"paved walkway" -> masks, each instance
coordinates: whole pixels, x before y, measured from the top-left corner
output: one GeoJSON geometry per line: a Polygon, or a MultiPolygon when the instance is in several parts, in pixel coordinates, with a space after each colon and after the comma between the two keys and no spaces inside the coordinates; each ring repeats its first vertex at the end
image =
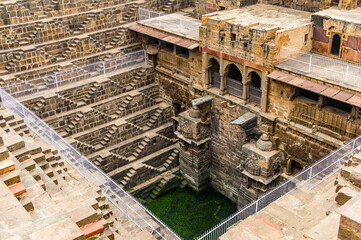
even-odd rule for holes
{"type": "Polygon", "coordinates": [[[324,78],[341,83],[357,87],[361,87],[361,66],[336,59],[329,57],[313,53],[308,53],[301,55],[297,57],[292,57],[292,55],[300,54],[291,50],[285,49],[281,49],[281,63],[276,66],[281,68],[285,67],[305,75],[313,75],[324,78]],[[311,67],[310,64],[310,59],[311,61],[311,67]]]}
{"type": "Polygon", "coordinates": [[[257,214],[248,218],[237,225],[229,229],[225,234],[220,237],[220,240],[232,240],[241,239],[264,240],[285,239],[289,240],[294,239],[320,239],[337,240],[337,235],[340,216],[334,213],[329,216],[326,215],[326,212],[331,209],[335,203],[335,195],[336,197],[334,182],[337,174],[335,174],[317,187],[311,190],[306,187],[298,189],[274,202],[257,214]],[[321,234],[317,233],[320,228],[323,230],[321,234]]]}

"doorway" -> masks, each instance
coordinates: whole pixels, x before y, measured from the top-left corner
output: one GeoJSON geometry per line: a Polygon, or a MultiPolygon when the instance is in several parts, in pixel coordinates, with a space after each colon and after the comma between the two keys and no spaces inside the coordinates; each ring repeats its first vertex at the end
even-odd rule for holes
{"type": "Polygon", "coordinates": [[[331,55],[339,56],[340,52],[341,42],[341,36],[338,34],[334,34],[332,38],[331,53],[331,55]]]}

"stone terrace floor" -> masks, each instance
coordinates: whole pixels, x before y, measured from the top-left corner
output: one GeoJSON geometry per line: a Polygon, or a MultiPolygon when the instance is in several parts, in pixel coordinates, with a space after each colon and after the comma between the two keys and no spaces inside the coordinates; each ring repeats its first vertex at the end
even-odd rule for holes
{"type": "Polygon", "coordinates": [[[272,203],[260,212],[253,216],[249,217],[235,226],[230,228],[225,234],[220,237],[220,240],[250,239],[254,240],[289,239],[305,239],[304,236],[310,236],[314,239],[325,239],[332,240],[337,239],[337,235],[339,222],[339,216],[330,215],[328,219],[326,213],[335,203],[335,189],[334,182],[337,174],[335,174],[317,187],[311,190],[305,187],[296,190],[272,203]],[[329,231],[323,231],[324,235],[314,238],[318,228],[329,228],[329,231]]]}
{"type": "Polygon", "coordinates": [[[318,54],[313,53],[309,52],[302,55],[299,54],[290,49],[281,49],[281,60],[282,62],[276,66],[276,67],[298,73],[302,75],[313,77],[314,76],[340,83],[359,88],[361,88],[361,66],[318,54]],[[294,55],[299,55],[300,56],[294,57],[287,57],[294,55]],[[310,68],[310,58],[312,57],[311,64],[310,68]],[[346,72],[348,72],[348,76],[346,78],[346,72]],[[283,61],[282,60],[287,58],[287,60],[283,61]]]}
{"type": "Polygon", "coordinates": [[[193,18],[188,17],[178,14],[170,14],[163,16],[137,22],[140,24],[160,29],[161,30],[185,37],[191,39],[198,41],[199,39],[199,28],[201,24],[201,21],[193,18]]]}

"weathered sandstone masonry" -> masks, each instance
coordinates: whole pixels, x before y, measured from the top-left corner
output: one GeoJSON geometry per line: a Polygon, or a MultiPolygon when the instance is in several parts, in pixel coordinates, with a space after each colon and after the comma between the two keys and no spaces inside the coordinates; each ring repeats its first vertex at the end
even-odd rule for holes
{"type": "Polygon", "coordinates": [[[202,65],[200,52],[198,48],[198,29],[201,21],[178,14],[172,14],[144,21],[138,22],[138,25],[130,27],[130,29],[140,34],[143,46],[149,55],[151,63],[155,68],[157,77],[160,84],[164,99],[173,106],[175,115],[185,110],[191,106],[190,101],[196,95],[194,86],[202,87],[201,70],[202,65]]]}
{"type": "MultiPolygon", "coordinates": [[[[93,74],[94,71],[103,73],[102,62],[139,49],[141,44],[135,33],[127,29],[138,17],[138,6],[148,6],[152,1],[43,1],[7,1],[0,4],[3,14],[0,38],[1,43],[0,56],[1,84],[8,86],[7,90],[12,93],[16,92],[22,103],[45,121],[89,159],[126,189],[130,189],[142,184],[142,188],[150,187],[144,198],[153,197],[170,186],[175,186],[180,183],[177,143],[173,133],[172,117],[174,113],[170,102],[166,103],[166,94],[154,72],[154,67],[148,65],[141,68],[131,69],[124,68],[107,74],[93,74]],[[90,68],[80,67],[91,63],[90,68]],[[56,85],[58,81],[64,81],[60,86],[56,85]],[[160,189],[155,193],[154,188],[160,189]]],[[[157,7],[170,12],[190,5],[189,1],[157,1],[157,7]]],[[[178,96],[179,102],[184,105],[185,100],[178,96]]],[[[188,92],[188,84],[183,89],[188,92]]]]}
{"type": "Polygon", "coordinates": [[[195,17],[201,19],[202,15],[219,11],[229,10],[246,6],[258,3],[280,6],[297,10],[307,11],[312,13],[316,12],[336,6],[340,9],[348,9],[346,10],[354,9],[361,4],[354,0],[341,0],[337,1],[323,0],[306,0],[300,1],[288,0],[284,1],[276,0],[265,0],[261,1],[253,0],[197,0],[195,6],[195,17]]]}
{"type": "MultiPolygon", "coordinates": [[[[176,141],[173,136],[173,126],[170,122],[172,114],[171,107],[163,102],[159,90],[159,85],[155,83],[152,66],[147,66],[119,74],[115,73],[106,78],[84,82],[79,82],[77,86],[62,87],[58,92],[46,94],[42,96],[28,100],[23,99],[24,104],[41,117],[60,134],[67,138],[69,142],[115,180],[123,187],[127,189],[134,187],[161,174],[170,179],[172,174],[177,174],[178,158],[178,151],[176,147],[176,141]]],[[[159,184],[164,178],[156,178],[159,184]]]]}
{"type": "Polygon", "coordinates": [[[225,240],[235,240],[240,238],[263,238],[270,237],[276,239],[287,239],[291,236],[296,238],[321,239],[359,239],[361,235],[360,207],[361,199],[360,185],[361,181],[361,159],[360,148],[346,160],[346,165],[342,168],[340,172],[330,176],[313,189],[308,186],[313,184],[313,180],[293,191],[270,204],[260,212],[254,215],[249,217],[238,224],[232,227],[223,235],[218,239],[225,240]]]}
{"type": "Polygon", "coordinates": [[[314,27],[313,48],[312,46],[313,51],[328,56],[342,59],[348,61],[354,62],[359,64],[361,57],[361,47],[359,43],[361,40],[361,33],[359,20],[360,18],[358,9],[347,11],[334,8],[326,10],[317,13],[312,16],[312,20],[314,27]]]}
{"type": "MultiPolygon", "coordinates": [[[[26,125],[22,118],[1,107],[0,114],[0,130],[1,134],[0,143],[0,189],[1,222],[4,227],[0,231],[0,237],[7,239],[17,238],[38,240],[45,239],[76,239],[81,240],[90,239],[156,239],[148,232],[142,231],[131,221],[105,198],[100,188],[88,182],[59,155],[58,151],[34,134],[26,125]]],[[[138,209],[139,216],[147,217],[146,213],[142,210],[138,209]]]]}
{"type": "Polygon", "coordinates": [[[111,7],[122,4],[126,3],[128,1],[107,1],[85,0],[76,0],[66,1],[62,0],[58,1],[48,1],[34,0],[30,1],[16,0],[17,1],[2,2],[1,7],[2,16],[1,25],[7,25],[23,23],[43,19],[54,17],[69,15],[85,12],[91,11],[95,11],[102,8],[111,7]]]}
{"type": "Polygon", "coordinates": [[[210,152],[209,148],[211,131],[210,126],[210,115],[212,98],[208,97],[204,97],[192,101],[193,106],[191,110],[183,112],[179,115],[179,127],[176,134],[180,140],[180,171],[191,187],[198,191],[204,190],[209,185],[210,157],[210,152]]]}

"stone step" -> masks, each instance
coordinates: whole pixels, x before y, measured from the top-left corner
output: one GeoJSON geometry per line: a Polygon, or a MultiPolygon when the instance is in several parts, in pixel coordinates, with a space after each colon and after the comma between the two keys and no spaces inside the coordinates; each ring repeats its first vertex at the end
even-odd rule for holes
{"type": "Polygon", "coordinates": [[[83,227],[89,224],[91,224],[99,220],[99,218],[96,210],[90,206],[88,205],[83,205],[73,210],[68,213],[69,217],[80,227],[83,227]]]}
{"type": "Polygon", "coordinates": [[[22,169],[26,169],[26,170],[30,171],[34,169],[35,169],[35,165],[36,165],[35,161],[31,159],[30,159],[26,161],[25,161],[20,164],[20,168],[22,169]]]}
{"type": "Polygon", "coordinates": [[[89,238],[103,232],[104,231],[104,227],[101,222],[97,221],[99,222],[95,222],[81,229],[81,230],[84,234],[85,238],[89,238]]]}
{"type": "Polygon", "coordinates": [[[332,212],[331,214],[322,220],[308,231],[307,231],[305,235],[310,237],[313,239],[322,239],[337,240],[338,238],[338,233],[340,221],[340,214],[336,213],[337,212],[332,212]]]}
{"type": "Polygon", "coordinates": [[[19,197],[24,194],[26,193],[26,189],[25,186],[21,183],[17,183],[11,186],[9,186],[9,190],[13,193],[15,197],[19,197]]]}
{"type": "Polygon", "coordinates": [[[65,218],[65,219],[54,223],[45,227],[44,227],[37,231],[29,235],[31,240],[32,239],[54,239],[54,232],[58,233],[57,234],[57,239],[84,239],[84,232],[80,230],[78,226],[69,218],[65,218]]]}
{"type": "Polygon", "coordinates": [[[1,175],[8,172],[13,171],[15,168],[15,163],[10,159],[6,159],[8,160],[4,160],[0,162],[0,175],[1,175]]]}
{"type": "Polygon", "coordinates": [[[22,148],[12,152],[12,153],[19,162],[22,162],[30,158],[30,153],[29,148],[28,150],[25,146],[24,148],[22,148]]]}
{"type": "Polygon", "coordinates": [[[15,184],[20,183],[20,179],[19,172],[16,170],[8,172],[7,172],[1,175],[0,176],[0,181],[2,181],[8,186],[14,185],[15,184]]]}

